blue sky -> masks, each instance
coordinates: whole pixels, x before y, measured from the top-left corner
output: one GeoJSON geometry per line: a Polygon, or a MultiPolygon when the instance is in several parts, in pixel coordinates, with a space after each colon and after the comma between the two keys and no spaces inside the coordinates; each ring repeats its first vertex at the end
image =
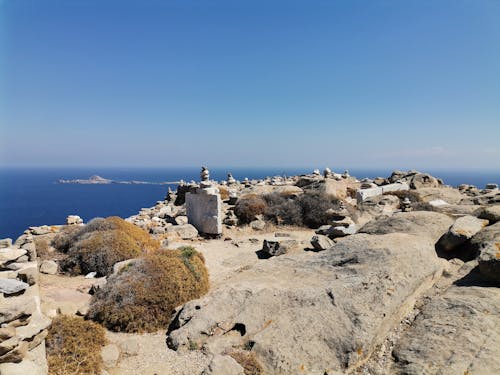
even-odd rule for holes
{"type": "Polygon", "coordinates": [[[500,169],[500,0],[367,1],[206,1],[0,0],[0,166],[188,166],[205,164],[219,166],[254,166],[371,168],[500,169]]]}

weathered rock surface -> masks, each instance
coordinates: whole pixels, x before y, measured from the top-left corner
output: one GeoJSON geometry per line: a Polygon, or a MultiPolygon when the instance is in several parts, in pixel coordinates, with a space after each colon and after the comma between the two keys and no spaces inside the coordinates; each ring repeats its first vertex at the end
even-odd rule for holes
{"type": "Polygon", "coordinates": [[[438,240],[437,247],[445,251],[451,251],[464,243],[470,239],[489,223],[487,220],[479,219],[473,216],[468,215],[458,218],[455,222],[443,236],[438,240]]]}
{"type": "Polygon", "coordinates": [[[431,237],[393,233],[385,235],[358,234],[343,239],[328,250],[317,253],[297,253],[267,260],[226,280],[225,285],[201,299],[186,303],[171,326],[168,338],[169,347],[188,351],[190,340],[203,344],[208,353],[219,354],[250,341],[254,344],[252,349],[268,374],[298,373],[302,371],[309,374],[331,374],[358,366],[384,338],[387,333],[412,307],[414,301],[424,289],[430,287],[441,270],[442,264],[435,253],[431,237]]]}
{"type": "Polygon", "coordinates": [[[435,242],[447,231],[454,221],[447,215],[435,212],[423,211],[415,211],[413,212],[404,212],[396,213],[390,217],[379,217],[369,222],[362,227],[359,232],[373,234],[402,233],[413,234],[419,236],[429,237],[435,242]]]}
{"type": "Polygon", "coordinates": [[[472,238],[470,242],[472,250],[477,252],[479,255],[478,262],[479,260],[479,269],[482,274],[489,279],[500,283],[500,221],[483,229],[476,235],[472,238]]]}
{"type": "Polygon", "coordinates": [[[453,375],[458,374],[500,374],[500,288],[493,288],[473,286],[452,286],[442,295],[431,300],[423,309],[411,326],[404,334],[392,353],[396,359],[391,373],[414,375],[427,374],[453,375]]]}
{"type": "Polygon", "coordinates": [[[495,205],[493,206],[492,206],[481,209],[478,215],[479,218],[488,220],[490,224],[493,224],[499,221],[500,221],[500,205],[495,205]]]}
{"type": "Polygon", "coordinates": [[[202,375],[244,375],[243,368],[231,357],[227,355],[215,355],[208,366],[203,372],[202,375]]]}
{"type": "Polygon", "coordinates": [[[444,201],[450,204],[457,204],[461,202],[466,196],[462,194],[456,189],[448,187],[441,187],[437,188],[433,187],[426,187],[415,190],[415,192],[423,202],[428,202],[439,199],[444,201]]]}

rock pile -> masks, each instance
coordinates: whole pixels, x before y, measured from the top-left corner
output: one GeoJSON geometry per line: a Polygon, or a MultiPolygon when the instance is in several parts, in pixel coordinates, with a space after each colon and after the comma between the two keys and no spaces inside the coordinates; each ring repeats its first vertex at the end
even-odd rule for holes
{"type": "Polygon", "coordinates": [[[38,280],[39,276],[34,250],[29,246],[32,242],[19,241],[28,249],[13,245],[10,239],[0,240],[0,325],[0,371],[1,375],[20,374],[47,374],[48,370],[45,354],[45,340],[51,320],[42,314],[40,306],[40,300],[38,280]]]}

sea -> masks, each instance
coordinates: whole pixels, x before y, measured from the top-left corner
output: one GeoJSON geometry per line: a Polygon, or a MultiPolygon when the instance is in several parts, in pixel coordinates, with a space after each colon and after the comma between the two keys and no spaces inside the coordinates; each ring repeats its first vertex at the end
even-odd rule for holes
{"type": "MultiPolygon", "coordinates": [[[[119,216],[124,218],[136,214],[142,207],[151,207],[158,201],[164,199],[169,186],[175,190],[176,185],[145,184],[110,184],[102,185],[58,184],[58,179],[87,179],[94,174],[105,178],[118,181],[141,181],[155,183],[167,181],[183,181],[199,180],[200,167],[185,168],[0,168],[0,238],[10,238],[15,239],[31,226],[64,224],[67,216],[75,214],[80,216],[85,222],[96,217],[119,216]]],[[[237,179],[255,179],[278,175],[287,176],[309,173],[315,168],[275,168],[210,168],[211,178],[215,180],[225,180],[229,171],[237,179]]],[[[500,171],[426,171],[426,172],[443,179],[446,184],[453,186],[465,183],[483,188],[487,182],[500,184],[500,171]]],[[[372,170],[350,169],[350,174],[359,178],[367,177],[390,176],[392,170],[372,170]]],[[[334,172],[343,172],[343,168],[334,172]]]]}

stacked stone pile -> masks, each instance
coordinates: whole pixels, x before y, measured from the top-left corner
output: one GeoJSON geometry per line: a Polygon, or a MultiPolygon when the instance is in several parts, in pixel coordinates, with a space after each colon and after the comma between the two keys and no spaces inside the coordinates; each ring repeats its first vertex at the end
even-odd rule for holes
{"type": "Polygon", "coordinates": [[[45,340],[51,320],[42,314],[40,306],[40,298],[38,281],[39,277],[38,268],[36,260],[36,251],[28,235],[20,242],[24,248],[12,244],[12,239],[0,240],[0,371],[1,375],[18,374],[46,374],[48,370],[45,355],[45,340]]]}

